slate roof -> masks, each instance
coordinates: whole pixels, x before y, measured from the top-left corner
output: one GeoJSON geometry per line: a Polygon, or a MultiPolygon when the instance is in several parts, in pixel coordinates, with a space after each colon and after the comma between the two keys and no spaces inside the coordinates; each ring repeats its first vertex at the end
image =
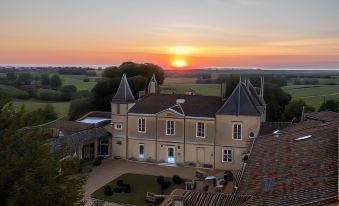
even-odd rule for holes
{"type": "Polygon", "coordinates": [[[337,118],[339,118],[339,114],[335,112],[329,111],[324,111],[320,112],[312,112],[304,113],[304,118],[307,120],[314,120],[321,121],[325,122],[332,121],[337,118]]]}
{"type": "Polygon", "coordinates": [[[229,98],[216,114],[225,115],[238,115],[259,116],[264,112],[262,103],[257,94],[253,86],[249,85],[246,86],[244,82],[239,82],[239,83],[233,91],[229,98]]]}
{"type": "Polygon", "coordinates": [[[133,95],[130,88],[128,81],[126,77],[126,74],[123,74],[123,75],[116,93],[112,100],[113,103],[132,103],[136,101],[136,100],[133,95]]]}
{"type": "Polygon", "coordinates": [[[257,137],[248,162],[239,186],[238,194],[253,196],[245,205],[305,205],[334,200],[338,197],[338,135],[339,119],[331,122],[307,121],[295,124],[282,130],[279,135],[271,134],[257,137]],[[305,139],[295,140],[300,137],[305,139]]]}
{"type": "Polygon", "coordinates": [[[181,94],[151,94],[143,96],[129,111],[129,113],[148,114],[156,114],[164,110],[171,108],[177,112],[182,113],[180,107],[176,106],[176,99],[184,99],[186,103],[180,104],[183,111],[186,116],[199,117],[215,117],[215,114],[222,105],[223,101],[221,97],[209,96],[184,95],[181,94]]]}

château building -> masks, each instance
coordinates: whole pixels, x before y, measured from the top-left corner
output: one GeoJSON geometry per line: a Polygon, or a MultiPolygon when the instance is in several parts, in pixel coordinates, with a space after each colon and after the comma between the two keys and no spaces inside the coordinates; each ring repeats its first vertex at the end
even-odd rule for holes
{"type": "Polygon", "coordinates": [[[111,102],[112,123],[105,127],[112,136],[110,140],[112,158],[132,159],[140,161],[161,162],[181,165],[188,164],[219,169],[240,169],[242,165],[242,159],[247,154],[251,138],[257,137],[262,122],[265,122],[266,106],[263,96],[264,82],[261,78],[261,86],[259,94],[248,79],[239,82],[235,89],[227,99],[215,96],[208,96],[173,94],[160,94],[155,75],[151,78],[146,94],[137,99],[133,96],[125,74],[123,75],[118,89],[111,102]]]}

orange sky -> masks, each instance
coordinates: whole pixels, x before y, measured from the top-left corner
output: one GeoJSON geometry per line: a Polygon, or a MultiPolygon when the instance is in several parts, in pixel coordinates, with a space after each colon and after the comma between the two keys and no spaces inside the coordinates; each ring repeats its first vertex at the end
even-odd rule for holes
{"type": "Polygon", "coordinates": [[[181,66],[185,68],[218,67],[263,67],[296,68],[339,68],[339,1],[331,0],[318,1],[314,0],[286,0],[282,1],[270,0],[181,0],[164,1],[148,0],[138,1],[108,0],[98,1],[84,0],[75,0],[71,2],[66,0],[53,1],[33,0],[28,2],[17,0],[1,0],[0,5],[0,64],[17,64],[118,65],[125,61],[146,62],[158,64],[166,69],[181,66]]]}

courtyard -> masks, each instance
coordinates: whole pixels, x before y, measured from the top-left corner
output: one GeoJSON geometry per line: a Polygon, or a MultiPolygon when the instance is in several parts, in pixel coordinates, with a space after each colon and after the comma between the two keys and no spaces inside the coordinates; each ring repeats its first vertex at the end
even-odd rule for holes
{"type": "MultiPolygon", "coordinates": [[[[91,172],[89,174],[87,182],[85,186],[85,200],[87,201],[87,205],[91,205],[92,201],[91,194],[93,193],[102,187],[116,179],[122,175],[129,173],[130,174],[138,174],[143,175],[158,176],[171,177],[175,174],[179,175],[183,179],[188,180],[192,180],[198,168],[184,167],[180,167],[169,165],[160,165],[143,162],[137,162],[125,160],[106,159],[101,163],[103,164],[97,167],[93,167],[91,172]]],[[[212,175],[215,172],[212,170],[208,170],[204,169],[204,171],[212,175]]],[[[147,185],[144,186],[145,190],[147,190],[147,185]]],[[[127,182],[132,185],[135,183],[127,182]]],[[[105,205],[110,205],[106,203],[105,205]]]]}

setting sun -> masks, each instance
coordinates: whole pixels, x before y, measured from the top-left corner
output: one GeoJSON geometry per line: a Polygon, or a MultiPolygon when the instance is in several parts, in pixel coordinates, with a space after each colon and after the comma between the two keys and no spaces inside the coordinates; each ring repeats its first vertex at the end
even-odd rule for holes
{"type": "Polygon", "coordinates": [[[174,67],[181,68],[188,66],[188,62],[186,60],[182,59],[175,59],[173,60],[171,65],[174,67]]]}

